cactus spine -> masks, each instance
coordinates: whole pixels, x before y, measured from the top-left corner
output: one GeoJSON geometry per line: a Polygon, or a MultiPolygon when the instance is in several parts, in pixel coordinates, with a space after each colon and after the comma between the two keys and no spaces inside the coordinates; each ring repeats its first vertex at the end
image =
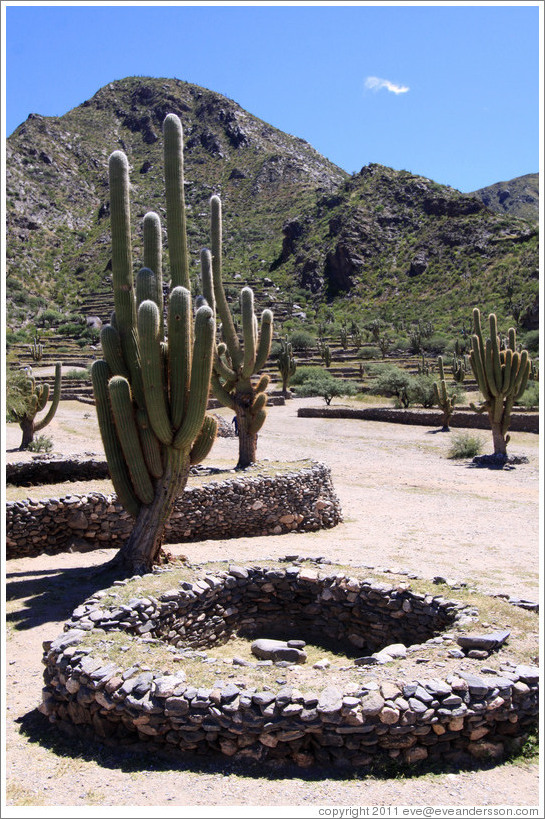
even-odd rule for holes
{"type": "Polygon", "coordinates": [[[448,394],[444,372],[443,357],[438,356],[439,382],[434,382],[433,386],[435,401],[443,413],[443,422],[442,431],[448,432],[450,420],[453,411],[456,398],[455,393],[448,394]]]}
{"type": "Polygon", "coordinates": [[[36,420],[36,414],[44,409],[50,396],[50,388],[48,384],[38,385],[35,378],[32,374],[32,370],[28,368],[24,391],[27,402],[26,410],[16,417],[22,430],[22,439],[19,450],[26,450],[34,438],[35,433],[46,427],[54,417],[59,404],[61,389],[61,363],[56,363],[55,368],[55,377],[51,404],[47,413],[42,419],[36,420]]]}
{"type": "Polygon", "coordinates": [[[183,187],[182,126],[177,116],[169,114],[163,124],[168,239],[171,270],[171,283],[166,339],[163,308],[161,226],[157,213],[146,213],[143,225],[143,266],[133,277],[131,240],[128,160],[122,152],[114,150],[109,159],[111,214],[112,270],[115,309],[111,322],[102,328],[101,339],[104,359],[95,361],[91,371],[99,425],[112,481],[120,502],[135,519],[133,531],[116,557],[115,563],[130,573],[149,571],[158,557],[167,523],[175,501],[187,482],[190,465],[204,459],[210,450],[217,432],[217,421],[205,415],[209,392],[215,333],[215,321],[212,309],[206,304],[199,308],[193,320],[189,282],[183,187]]]}
{"type": "Polygon", "coordinates": [[[260,327],[254,309],[254,294],[250,287],[244,287],[241,292],[242,340],[240,340],[225,294],[222,279],[222,225],[221,202],[218,196],[212,196],[210,201],[211,211],[211,258],[205,254],[201,257],[203,284],[203,293],[209,304],[213,304],[221,322],[221,342],[215,350],[212,380],[212,391],[220,402],[235,412],[238,424],[239,454],[237,469],[243,469],[256,461],[257,436],[266,418],[266,390],[270,378],[265,374],[256,382],[252,380],[263,368],[269,355],[273,328],[273,313],[267,309],[262,312],[260,327]]]}
{"type": "Polygon", "coordinates": [[[288,394],[289,379],[294,375],[297,366],[296,361],[293,355],[293,350],[292,345],[286,338],[280,340],[281,348],[277,358],[277,365],[282,378],[282,390],[285,396],[288,394]]]}
{"type": "Polygon", "coordinates": [[[480,406],[470,405],[476,412],[482,413],[486,411],[489,417],[493,437],[494,455],[506,458],[506,449],[510,438],[508,434],[513,404],[523,393],[529,377],[532,363],[527,350],[517,351],[516,332],[514,328],[509,328],[507,349],[500,350],[500,342],[497,330],[496,314],[489,314],[490,337],[484,341],[481,325],[480,311],[476,307],[473,311],[473,321],[474,331],[471,341],[470,363],[480,391],[484,399],[480,406]]]}

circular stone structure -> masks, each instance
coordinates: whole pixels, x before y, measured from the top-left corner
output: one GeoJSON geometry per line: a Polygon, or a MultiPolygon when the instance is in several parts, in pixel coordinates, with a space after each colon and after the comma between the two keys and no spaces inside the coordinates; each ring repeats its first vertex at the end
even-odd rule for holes
{"type": "MultiPolygon", "coordinates": [[[[218,755],[263,762],[364,767],[385,758],[407,766],[423,760],[447,764],[470,758],[498,758],[522,742],[537,725],[539,669],[524,665],[486,674],[472,674],[460,669],[443,678],[393,680],[390,674],[366,681],[367,665],[379,663],[384,654],[435,640],[472,614],[466,605],[438,596],[415,593],[405,585],[391,586],[368,579],[362,580],[329,569],[327,574],[303,566],[267,567],[233,565],[192,582],[183,579],[176,587],[152,595],[128,597],[126,603],[105,603],[111,590],[98,592],[77,608],[58,639],[44,643],[45,685],[40,710],[62,729],[113,744],[147,743],[148,749],[218,755]],[[204,650],[227,642],[232,635],[296,640],[344,651],[351,674],[347,686],[323,685],[323,672],[315,670],[316,693],[279,685],[255,686],[226,679],[233,665],[209,687],[204,687],[183,672],[183,657],[198,654],[208,663],[204,650]],[[170,673],[148,669],[143,661],[125,667],[109,659],[104,646],[112,632],[121,632],[129,649],[131,643],[164,644],[178,655],[180,670],[170,673]]],[[[142,577],[114,583],[126,586],[123,597],[142,577]]]]}

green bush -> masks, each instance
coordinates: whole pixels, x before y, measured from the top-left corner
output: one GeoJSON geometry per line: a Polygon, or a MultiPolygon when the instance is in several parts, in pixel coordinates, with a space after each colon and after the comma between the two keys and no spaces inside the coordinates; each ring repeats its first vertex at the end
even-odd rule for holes
{"type": "Polygon", "coordinates": [[[530,330],[521,338],[522,348],[527,349],[529,353],[536,357],[539,353],[539,330],[530,330]]]}
{"type": "Polygon", "coordinates": [[[434,333],[431,337],[426,339],[422,342],[422,346],[425,352],[432,355],[442,355],[445,351],[449,341],[447,337],[441,333],[434,333]]]}
{"type": "Polygon", "coordinates": [[[374,379],[371,385],[371,391],[375,394],[396,398],[396,404],[405,408],[409,407],[412,399],[412,395],[415,384],[415,378],[403,369],[392,364],[383,364],[373,368],[374,379]]]}
{"type": "Polygon", "coordinates": [[[481,454],[484,444],[483,438],[473,433],[463,432],[455,435],[452,440],[451,445],[448,451],[448,458],[453,459],[465,459],[474,457],[481,454]]]}
{"type": "Polygon", "coordinates": [[[48,452],[52,450],[53,446],[53,443],[50,437],[43,435],[41,435],[34,438],[28,445],[28,450],[35,452],[48,452]]]}
{"type": "Polygon", "coordinates": [[[515,404],[524,407],[532,409],[539,407],[539,382],[534,381],[530,381],[521,397],[515,401],[515,404]]]}
{"type": "Polygon", "coordinates": [[[356,386],[350,381],[337,378],[330,373],[324,370],[320,370],[311,374],[299,385],[294,388],[298,397],[314,397],[318,396],[323,397],[327,405],[329,405],[333,397],[356,395],[357,390],[356,386]]]}
{"type": "Polygon", "coordinates": [[[298,330],[291,333],[289,337],[289,340],[294,350],[299,351],[312,349],[316,344],[316,338],[306,331],[298,330]]]}
{"type": "Polygon", "coordinates": [[[303,384],[307,379],[314,377],[315,374],[320,374],[326,371],[322,367],[316,366],[304,365],[298,367],[295,373],[291,378],[290,383],[292,387],[303,384]]]}
{"type": "Polygon", "coordinates": [[[382,355],[381,350],[376,346],[364,346],[359,349],[357,353],[357,357],[363,360],[368,360],[381,359],[382,355]]]}
{"type": "Polygon", "coordinates": [[[410,388],[409,396],[411,402],[420,405],[425,408],[430,408],[434,406],[435,402],[435,397],[433,385],[435,380],[432,376],[426,375],[419,375],[413,378],[413,382],[410,388]]]}

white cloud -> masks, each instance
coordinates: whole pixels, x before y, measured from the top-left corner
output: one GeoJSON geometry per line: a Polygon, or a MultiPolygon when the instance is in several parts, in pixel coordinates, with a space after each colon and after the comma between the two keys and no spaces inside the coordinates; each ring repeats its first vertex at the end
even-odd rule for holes
{"type": "Polygon", "coordinates": [[[377,92],[384,88],[397,95],[408,92],[410,90],[408,86],[404,86],[393,83],[391,81],[377,77],[370,76],[366,78],[364,85],[366,89],[377,92]]]}

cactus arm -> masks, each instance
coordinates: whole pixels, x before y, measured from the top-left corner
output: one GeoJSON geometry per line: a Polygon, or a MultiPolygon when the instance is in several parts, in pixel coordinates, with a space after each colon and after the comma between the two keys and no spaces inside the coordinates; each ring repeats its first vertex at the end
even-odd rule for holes
{"type": "Polygon", "coordinates": [[[160,337],[164,337],[164,322],[163,315],[164,311],[163,292],[162,263],[162,245],[161,224],[159,216],[154,212],[151,211],[144,215],[143,224],[144,262],[144,267],[152,270],[155,275],[155,294],[152,298],[158,304],[161,322],[160,327],[160,337]]]}
{"type": "Polygon", "coordinates": [[[255,387],[255,392],[258,393],[265,392],[268,386],[270,381],[270,377],[265,373],[260,379],[255,387]]]}
{"type": "Polygon", "coordinates": [[[121,375],[128,378],[129,373],[124,361],[121,346],[119,334],[112,324],[106,324],[101,328],[100,338],[104,357],[113,375],[121,375]]]}
{"type": "Polygon", "coordinates": [[[233,411],[236,411],[236,405],[230,390],[229,390],[221,384],[218,374],[213,371],[211,378],[211,387],[214,395],[219,402],[233,411]]]}
{"type": "Polygon", "coordinates": [[[213,313],[209,306],[202,306],[197,312],[195,320],[195,339],[193,349],[190,384],[190,399],[182,425],[174,437],[173,446],[177,448],[190,447],[194,442],[202,426],[208,401],[213,357],[213,345],[215,333],[215,323],[213,313]]]}
{"type": "Polygon", "coordinates": [[[200,254],[201,266],[201,272],[202,292],[206,301],[211,308],[214,314],[216,310],[215,305],[214,285],[213,281],[212,262],[212,255],[209,249],[202,249],[200,254]]]}
{"type": "Polygon", "coordinates": [[[173,430],[178,430],[183,421],[187,402],[190,383],[191,365],[191,297],[189,291],[182,287],[176,287],[171,291],[168,322],[169,336],[168,363],[169,370],[170,400],[173,430]]]}
{"type": "MultiPolygon", "coordinates": [[[[55,379],[51,404],[46,416],[35,424],[34,428],[35,432],[40,430],[47,426],[55,415],[60,400],[61,390],[61,373],[62,367],[60,363],[55,364],[55,379]]],[[[47,391],[49,394],[49,387],[47,387],[47,391]]]]}
{"type": "Polygon", "coordinates": [[[187,245],[184,183],[183,130],[179,117],[174,114],[168,114],[163,122],[165,184],[167,216],[167,230],[171,279],[171,287],[183,286],[188,290],[190,286],[189,275],[189,265],[187,245]]]}
{"type": "Polygon", "coordinates": [[[161,452],[161,446],[151,427],[147,413],[144,409],[138,409],[136,413],[136,419],[144,458],[148,471],[152,477],[159,478],[163,473],[163,468],[161,452]]]}
{"type": "Polygon", "coordinates": [[[220,350],[223,345],[219,345],[214,354],[214,369],[220,377],[227,381],[236,380],[236,373],[230,368],[221,354],[220,350]]]}
{"type": "Polygon", "coordinates": [[[494,378],[494,382],[499,394],[502,389],[502,367],[500,357],[500,352],[499,339],[497,333],[497,322],[495,314],[491,314],[489,318],[490,328],[490,338],[491,348],[492,366],[494,378]]]}
{"type": "Polygon", "coordinates": [[[273,332],[273,315],[271,311],[267,309],[262,312],[261,321],[259,343],[257,351],[254,372],[257,373],[264,367],[270,352],[273,332]]]}
{"type": "Polygon", "coordinates": [[[208,455],[217,436],[218,422],[213,416],[206,415],[203,422],[201,429],[192,447],[190,454],[190,463],[193,465],[201,463],[208,455]]]}
{"type": "Polygon", "coordinates": [[[243,356],[231,313],[226,298],[222,281],[222,225],[221,202],[218,196],[212,196],[210,200],[211,214],[211,244],[213,280],[216,309],[222,324],[222,336],[228,348],[234,370],[236,371],[242,363],[243,356]]]}
{"type": "Polygon", "coordinates": [[[129,177],[128,159],[122,151],[114,151],[109,158],[110,204],[112,252],[112,276],[114,287],[114,304],[117,328],[119,333],[124,357],[130,374],[133,393],[138,404],[143,407],[144,400],[141,376],[140,356],[136,328],[136,310],[135,293],[132,269],[132,252],[130,222],[129,177]]]}
{"type": "Polygon", "coordinates": [[[50,389],[48,384],[45,384],[37,389],[37,411],[43,410],[47,403],[49,396],[50,389]]]}
{"type": "MultiPolygon", "coordinates": [[[[161,313],[160,306],[156,301],[157,289],[157,285],[155,273],[149,268],[143,267],[138,272],[136,278],[136,296],[137,312],[141,303],[146,300],[154,301],[157,305],[160,314],[161,313]]],[[[158,333],[162,339],[163,334],[158,333]]]]}
{"type": "Polygon", "coordinates": [[[165,399],[165,391],[163,375],[163,364],[159,334],[159,313],[157,305],[152,300],[146,300],[140,305],[138,313],[138,329],[140,342],[142,362],[142,375],[146,407],[152,429],[158,438],[163,444],[168,445],[172,442],[172,429],[165,399]]]}
{"type": "Polygon", "coordinates": [[[140,507],[140,503],[134,492],[117,433],[108,395],[108,380],[111,373],[106,362],[102,360],[96,360],[91,367],[91,375],[95,399],[98,422],[110,474],[114,488],[121,503],[131,516],[137,517],[140,507]]]}
{"type": "Polygon", "coordinates": [[[265,409],[260,409],[256,413],[252,413],[248,427],[248,432],[251,434],[257,434],[263,425],[266,419],[267,414],[265,409]]]}
{"type": "Polygon", "coordinates": [[[526,387],[530,371],[530,361],[527,350],[523,350],[520,355],[520,364],[514,383],[513,390],[515,398],[518,398],[522,393],[526,387]]]}
{"type": "Polygon", "coordinates": [[[134,416],[132,397],[129,382],[121,376],[113,376],[108,383],[108,388],[116,429],[135,493],[142,503],[149,504],[154,500],[154,490],[147,469],[134,416]]]}
{"type": "Polygon", "coordinates": [[[256,360],[256,324],[255,320],[253,291],[248,287],[244,287],[241,292],[242,325],[243,329],[244,353],[242,372],[242,379],[248,379],[254,372],[256,360]]]}

